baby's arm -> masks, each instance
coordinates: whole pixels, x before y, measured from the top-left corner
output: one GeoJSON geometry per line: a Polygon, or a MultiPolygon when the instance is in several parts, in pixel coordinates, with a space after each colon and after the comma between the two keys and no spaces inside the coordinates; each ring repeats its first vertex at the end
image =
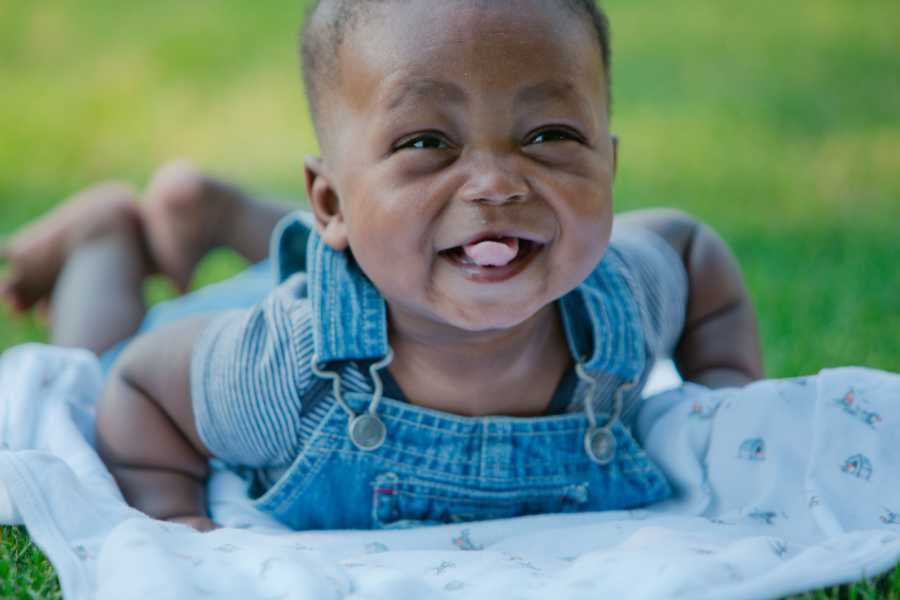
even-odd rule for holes
{"type": "Polygon", "coordinates": [[[645,228],[663,237],[683,259],[689,282],[689,294],[685,327],[675,352],[675,361],[683,377],[710,387],[719,387],[743,385],[764,376],[756,316],[738,264],[725,242],[710,228],[682,212],[665,209],[654,209],[624,213],[616,217],[616,228],[645,228]]]}
{"type": "Polygon", "coordinates": [[[210,319],[203,317],[183,321],[141,336],[128,345],[110,376],[97,408],[97,445],[99,453],[115,478],[129,504],[155,518],[186,523],[204,531],[214,527],[207,514],[203,488],[209,473],[208,464],[209,452],[199,438],[192,408],[189,381],[191,355],[195,340],[210,319]]]}

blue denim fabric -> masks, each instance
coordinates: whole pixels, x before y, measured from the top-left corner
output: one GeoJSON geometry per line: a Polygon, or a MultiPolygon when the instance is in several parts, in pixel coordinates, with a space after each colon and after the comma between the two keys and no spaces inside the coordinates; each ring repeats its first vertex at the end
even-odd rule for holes
{"type": "MultiPolygon", "coordinates": [[[[251,354],[245,373],[236,374],[229,360],[227,377],[237,377],[227,401],[217,395],[206,400],[213,408],[222,407],[225,415],[265,414],[265,422],[235,421],[234,428],[247,423],[261,439],[272,440],[278,432],[270,428],[287,414],[281,407],[295,394],[302,398],[302,412],[291,440],[299,450],[288,454],[294,462],[254,470],[256,506],[297,529],[396,527],[509,517],[539,513],[621,509],[645,505],[666,498],[672,492],[662,472],[652,463],[615,414],[589,415],[587,411],[533,418],[488,417],[468,418],[434,411],[389,398],[360,391],[359,378],[377,378],[363,373],[355,365],[360,361],[381,361],[390,354],[385,300],[347,252],[335,252],[311,229],[308,214],[298,213],[282,221],[273,235],[270,255],[274,278],[263,264],[230,281],[156,308],[141,329],[147,329],[192,313],[250,306],[262,299],[275,283],[293,279],[294,314],[308,317],[283,323],[311,328],[311,340],[302,344],[283,332],[278,338],[295,345],[292,354],[304,369],[346,376],[343,384],[315,374],[285,397],[284,385],[293,386],[282,371],[267,372],[275,355],[251,354]],[[351,439],[348,426],[353,417],[368,413],[377,416],[387,432],[382,444],[366,451],[351,439]],[[590,457],[584,439],[589,429],[607,426],[616,443],[612,460],[603,465],[590,457]],[[271,390],[266,397],[247,397],[248,389],[271,390]],[[266,403],[267,409],[242,408],[266,403]]],[[[558,302],[571,354],[588,377],[604,381],[596,399],[579,384],[579,399],[586,407],[644,377],[648,371],[648,350],[633,281],[618,250],[611,248],[604,260],[583,284],[558,302]]],[[[254,328],[238,346],[244,350],[266,348],[274,337],[254,328]]],[[[218,435],[226,448],[238,433],[229,427],[218,435]]],[[[257,317],[254,326],[270,327],[275,321],[257,317]]],[[[226,376],[224,372],[209,379],[218,385],[226,376]]],[[[641,393],[638,386],[628,391],[632,400],[641,393]]]]}
{"type": "MultiPolygon", "coordinates": [[[[456,416],[384,398],[378,410],[388,430],[385,444],[375,451],[361,452],[347,437],[347,415],[333,400],[314,410],[303,440],[304,450],[277,483],[255,501],[257,507],[296,529],[391,528],[513,517],[533,514],[628,509],[661,500],[672,494],[667,480],[620,423],[612,427],[620,449],[611,463],[601,467],[586,455],[582,441],[588,423],[582,413],[536,418],[475,418],[456,416]]],[[[349,393],[345,399],[356,412],[364,411],[371,399],[367,394],[349,393]]]]}
{"type": "MultiPolygon", "coordinates": [[[[320,375],[331,374],[335,382],[322,378],[305,393],[299,456],[272,486],[263,484],[256,506],[296,529],[377,528],[501,518],[540,513],[622,509],[645,505],[668,497],[672,492],[666,479],[614,415],[573,414],[532,418],[487,417],[469,418],[438,412],[374,394],[341,392],[339,371],[325,371],[330,364],[362,359],[378,360],[389,355],[385,301],[348,253],[331,250],[301,219],[285,221],[273,241],[273,256],[282,280],[305,266],[313,329],[314,361],[320,375]],[[368,412],[377,416],[387,432],[383,444],[365,450],[349,436],[349,421],[368,412]],[[605,424],[617,442],[611,462],[601,465],[586,452],[585,434],[605,424]]],[[[646,366],[647,357],[639,313],[627,272],[613,250],[586,282],[559,302],[570,350],[585,372],[619,376],[624,384],[639,379],[646,366]]]]}

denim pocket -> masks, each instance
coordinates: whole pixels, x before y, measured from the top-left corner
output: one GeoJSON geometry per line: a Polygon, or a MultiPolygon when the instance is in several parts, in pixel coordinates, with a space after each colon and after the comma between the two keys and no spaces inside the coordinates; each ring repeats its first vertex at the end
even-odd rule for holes
{"type": "Polygon", "coordinates": [[[575,512],[584,510],[588,500],[588,482],[582,482],[535,486],[526,484],[506,489],[492,489],[486,486],[472,487],[429,481],[414,477],[402,477],[395,473],[385,473],[375,477],[373,494],[373,526],[379,528],[398,528],[412,526],[445,524],[481,520],[509,518],[533,514],[575,512]]]}

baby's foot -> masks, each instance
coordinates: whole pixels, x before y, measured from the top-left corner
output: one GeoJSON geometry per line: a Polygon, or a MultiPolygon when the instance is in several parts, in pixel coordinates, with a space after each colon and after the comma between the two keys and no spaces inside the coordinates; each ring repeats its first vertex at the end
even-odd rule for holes
{"type": "Polygon", "coordinates": [[[0,245],[0,258],[9,265],[7,271],[0,279],[0,298],[16,312],[26,311],[38,305],[46,306],[70,248],[88,232],[125,226],[132,227],[137,217],[135,191],[129,186],[119,183],[104,183],[89,188],[74,196],[48,214],[14,234],[0,245]]]}
{"type": "Polygon", "coordinates": [[[182,293],[188,290],[196,266],[210,250],[222,244],[229,219],[234,217],[240,204],[239,193],[223,183],[204,175],[188,161],[178,161],[162,167],[154,176],[148,187],[140,209],[145,227],[149,249],[160,272],[168,276],[182,293]]]}

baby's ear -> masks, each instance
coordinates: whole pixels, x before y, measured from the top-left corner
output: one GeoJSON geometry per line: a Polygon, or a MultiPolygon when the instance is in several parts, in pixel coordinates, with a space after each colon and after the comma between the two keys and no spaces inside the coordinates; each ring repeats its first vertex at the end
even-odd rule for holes
{"type": "Polygon", "coordinates": [[[304,161],[307,195],[316,220],[317,229],[324,242],[337,251],[345,250],[349,244],[346,223],[342,213],[339,198],[329,178],[325,173],[324,164],[320,157],[308,156],[304,161]]]}

